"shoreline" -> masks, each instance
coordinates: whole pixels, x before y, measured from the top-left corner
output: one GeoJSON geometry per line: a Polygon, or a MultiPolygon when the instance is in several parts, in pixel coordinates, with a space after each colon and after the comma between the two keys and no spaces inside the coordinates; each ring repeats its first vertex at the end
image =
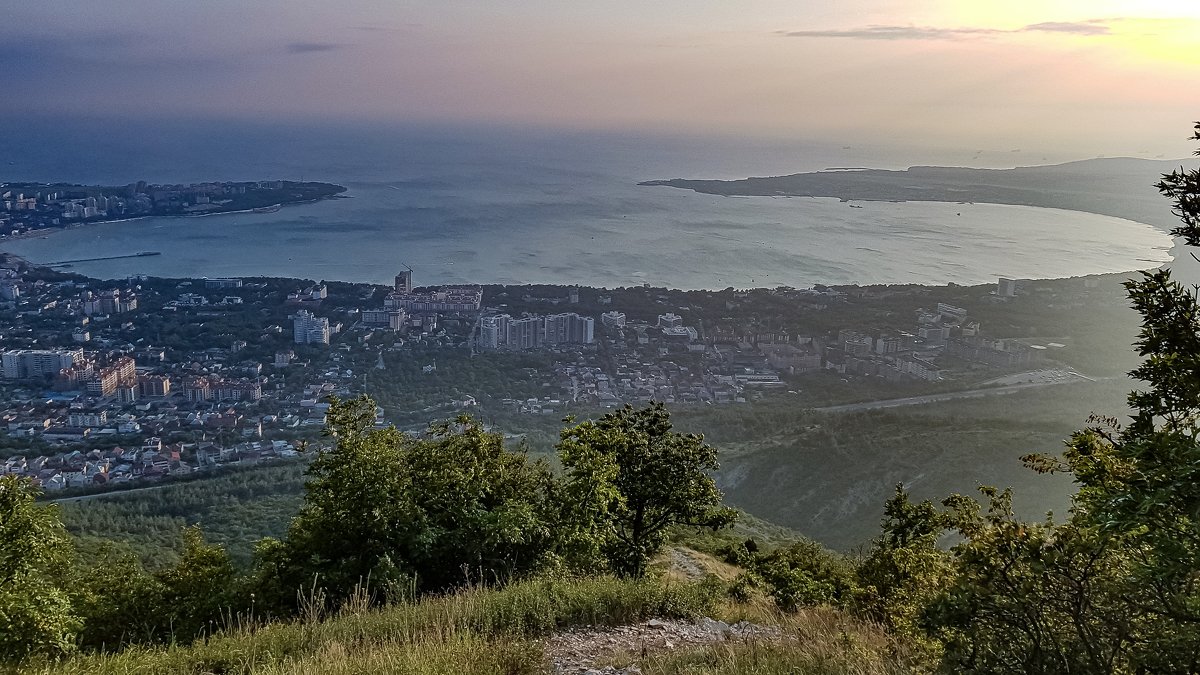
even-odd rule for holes
{"type": "MultiPolygon", "coordinates": [[[[828,284],[818,283],[808,287],[774,286],[755,286],[735,289],[739,291],[772,291],[783,288],[790,288],[801,291],[812,290],[817,286],[833,289],[880,289],[913,287],[920,288],[931,288],[989,286],[995,283],[962,284],[947,282],[938,284],[896,282],[868,284],[828,284]]],[[[70,270],[61,270],[46,264],[32,262],[14,253],[0,251],[0,263],[5,257],[10,261],[16,261],[33,269],[39,269],[62,274],[72,274],[94,282],[107,280],[70,270]]],[[[1146,267],[1108,272],[1068,276],[1030,278],[1029,282],[1044,282],[1139,274],[1157,267],[1146,267]]],[[[635,288],[641,286],[597,286],[567,283],[537,285],[564,290],[575,288],[604,292],[608,292],[624,288],[635,288]]],[[[682,292],[703,291],[717,293],[727,289],[686,289],[669,286],[645,285],[648,289],[672,292],[682,292]]],[[[263,279],[305,282],[310,280],[294,277],[265,275],[239,275],[244,279],[263,279]]],[[[389,284],[333,279],[325,279],[325,283],[337,283],[358,286],[385,287],[389,284]]],[[[207,277],[167,277],[155,275],[142,275],[153,279],[179,281],[197,281],[207,277]]],[[[504,283],[469,283],[435,284],[429,287],[452,285],[463,286],[512,286],[504,283]]]]}
{"type": "MultiPolygon", "coordinates": [[[[62,226],[55,226],[31,230],[15,235],[0,235],[0,247],[5,241],[33,239],[48,236],[55,233],[97,225],[128,222],[154,218],[180,219],[250,213],[255,213],[255,208],[232,210],[189,213],[148,214],[125,218],[90,220],[86,222],[73,223],[62,226]]],[[[342,192],[332,195],[288,202],[279,204],[280,209],[269,213],[274,213],[290,206],[297,206],[314,204],[322,201],[347,198],[342,192]]]]}

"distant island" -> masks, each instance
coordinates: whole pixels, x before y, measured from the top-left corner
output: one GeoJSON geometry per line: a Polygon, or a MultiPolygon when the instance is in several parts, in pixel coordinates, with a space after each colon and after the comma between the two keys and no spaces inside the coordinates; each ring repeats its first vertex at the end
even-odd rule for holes
{"type": "Polygon", "coordinates": [[[286,205],[312,202],[335,197],[347,190],[341,185],[317,182],[274,181],[238,182],[211,182],[192,184],[151,184],[142,181],[123,186],[95,186],[60,183],[0,182],[0,238],[30,234],[44,230],[86,223],[94,223],[152,216],[194,216],[236,212],[272,212],[286,205]]]}
{"type": "Polygon", "coordinates": [[[1154,186],[1162,174],[1179,167],[1182,161],[1123,158],[1101,158],[1054,165],[997,169],[915,166],[903,171],[875,169],[838,169],[771,177],[755,177],[738,180],[706,180],[684,179],[654,180],[638,183],[644,186],[666,186],[725,196],[770,196],[839,198],[844,201],[914,201],[975,202],[1030,206],[1087,212],[1133,220],[1168,230],[1178,222],[1154,186]]]}

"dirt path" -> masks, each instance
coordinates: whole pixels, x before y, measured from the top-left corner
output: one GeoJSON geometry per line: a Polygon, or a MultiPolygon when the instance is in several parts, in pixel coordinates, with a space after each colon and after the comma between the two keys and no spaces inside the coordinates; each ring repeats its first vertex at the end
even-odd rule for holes
{"type": "Polygon", "coordinates": [[[543,644],[554,675],[599,675],[603,674],[636,675],[642,672],[636,664],[652,653],[681,649],[696,648],[727,641],[778,640],[783,636],[779,629],[742,622],[731,625],[708,617],[695,622],[670,621],[654,619],[642,624],[614,627],[587,627],[553,635],[543,644]],[[613,662],[627,664],[622,667],[604,664],[613,662]]]}

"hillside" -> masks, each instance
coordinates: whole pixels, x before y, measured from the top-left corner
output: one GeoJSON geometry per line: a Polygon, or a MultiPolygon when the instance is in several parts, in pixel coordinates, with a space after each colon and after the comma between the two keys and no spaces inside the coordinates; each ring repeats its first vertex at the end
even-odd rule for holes
{"type": "Polygon", "coordinates": [[[744,673],[748,662],[756,663],[756,673],[902,673],[894,641],[878,629],[835,609],[815,609],[787,616],[762,605],[745,605],[722,600],[714,584],[594,579],[583,581],[533,580],[501,589],[471,588],[449,595],[377,609],[351,606],[330,617],[310,616],[291,622],[252,626],[239,617],[227,631],[190,646],[130,649],[117,654],[83,655],[58,663],[27,664],[21,672],[69,675],[88,673],[305,673],[353,673],[380,672],[437,675],[454,672],[461,675],[607,672],[670,675],[695,672],[744,673]]]}
{"type": "Polygon", "coordinates": [[[872,169],[827,171],[726,181],[685,179],[654,180],[640,183],[645,186],[667,186],[726,196],[768,196],[829,197],[845,200],[974,202],[1032,206],[1088,212],[1141,222],[1168,230],[1178,222],[1154,187],[1160,175],[1181,167],[1181,161],[1106,158],[1043,166],[1021,167],[1010,169],[981,169],[957,167],[916,166],[903,171],[872,169]]]}

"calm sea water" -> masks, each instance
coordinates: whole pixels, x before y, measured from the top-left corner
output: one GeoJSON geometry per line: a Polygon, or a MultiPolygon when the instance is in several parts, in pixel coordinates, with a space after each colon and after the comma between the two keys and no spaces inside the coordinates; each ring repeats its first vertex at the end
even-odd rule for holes
{"type": "Polygon", "coordinates": [[[864,203],[860,209],[833,200],[760,197],[725,198],[660,187],[637,187],[638,180],[684,176],[726,178],[815,170],[835,166],[905,167],[912,164],[1003,165],[1070,159],[1009,156],[825,144],[478,129],[281,127],[206,123],[141,125],[29,123],[26,133],[0,139],[0,180],[52,180],[110,184],[280,178],[332,181],[348,186],[350,198],[287,208],[272,214],[235,214],[190,218],[153,218],[83,227],[1,245],[38,263],[155,250],[162,256],[77,264],[71,269],[97,277],[262,275],[386,283],[404,265],[414,268],[416,282],[574,283],[609,287],[646,283],[685,289],[841,283],[981,283],[1003,276],[1041,278],[1146,268],[1169,260],[1170,238],[1150,226],[1093,214],[988,204],[864,203]]]}

